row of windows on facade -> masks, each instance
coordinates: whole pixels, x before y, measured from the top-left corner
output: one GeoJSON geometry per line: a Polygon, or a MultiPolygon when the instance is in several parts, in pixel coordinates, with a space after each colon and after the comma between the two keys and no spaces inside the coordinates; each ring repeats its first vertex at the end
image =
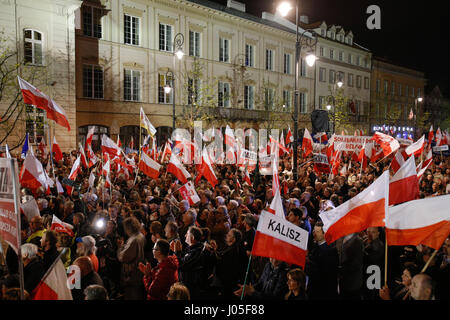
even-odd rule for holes
{"type": "Polygon", "coordinates": [[[398,115],[398,119],[395,120],[409,120],[409,116],[411,111],[412,111],[412,106],[410,105],[397,105],[399,106],[384,104],[381,107],[379,103],[378,102],[375,106],[375,110],[373,110],[373,114],[372,115],[376,117],[378,119],[387,119],[389,115],[390,114],[396,116],[393,112],[395,108],[397,112],[401,112],[398,115]]]}
{"type": "MultiPolygon", "coordinates": [[[[356,100],[354,101],[355,107],[355,114],[363,115],[367,115],[369,111],[369,103],[366,101],[356,100]]],[[[327,105],[329,105],[332,101],[326,100],[330,97],[324,96],[319,96],[319,109],[324,110],[325,110],[327,105]]],[[[347,110],[345,111],[353,113],[350,107],[349,108],[350,101],[347,106],[347,110]]]]}
{"type": "MultiPolygon", "coordinates": [[[[338,81],[342,81],[345,85],[345,73],[340,71],[336,72],[335,70],[330,69],[329,72],[329,76],[328,80],[330,84],[334,84],[338,81]]],[[[319,68],[319,81],[322,82],[327,82],[326,73],[326,68],[319,68]]],[[[354,85],[354,75],[350,73],[348,73],[347,78],[347,86],[349,87],[353,87],[354,85]]],[[[361,88],[362,84],[362,76],[358,75],[356,77],[356,86],[357,88],[361,88]]],[[[364,77],[364,89],[369,89],[370,84],[370,80],[369,77],[364,77]]]]}
{"type": "MultiPolygon", "coordinates": [[[[336,60],[343,62],[345,61],[345,54],[343,51],[339,51],[338,55],[336,57],[335,53],[335,49],[330,48],[328,57],[332,60],[336,60]]],[[[361,63],[361,57],[358,55],[355,56],[348,52],[347,57],[347,63],[349,64],[353,64],[357,66],[363,66],[361,63]]],[[[364,67],[368,68],[370,67],[368,58],[363,59],[364,63],[364,67]]],[[[325,51],[324,47],[320,47],[320,55],[321,57],[325,57],[325,51]]]]}
{"type": "MultiPolygon", "coordinates": [[[[393,81],[391,81],[391,88],[390,92],[391,96],[395,96],[397,94],[398,96],[402,96],[421,97],[421,88],[417,88],[410,86],[406,85],[403,87],[401,83],[397,83],[393,81]]],[[[387,95],[389,94],[389,81],[385,79],[383,85],[384,83],[383,90],[384,94],[387,95]]],[[[381,80],[377,78],[376,83],[376,87],[375,89],[377,93],[380,93],[381,85],[381,80]]]]}
{"type": "MultiPolygon", "coordinates": [[[[101,67],[93,65],[84,65],[83,72],[83,96],[89,98],[103,99],[103,71],[101,67]]],[[[141,87],[141,71],[130,70],[124,69],[124,100],[129,101],[140,101],[141,87]]],[[[264,105],[266,110],[274,110],[277,104],[282,106],[281,111],[291,111],[292,103],[292,91],[288,90],[283,90],[283,94],[281,102],[276,102],[275,89],[271,88],[265,88],[264,105]]],[[[158,103],[165,104],[169,104],[173,102],[171,93],[165,93],[164,86],[171,83],[172,79],[164,74],[159,74],[158,89],[158,103]]],[[[230,83],[218,81],[218,107],[230,107],[230,100],[231,96],[230,83]]],[[[200,100],[201,88],[201,84],[199,79],[188,79],[187,94],[187,103],[191,104],[200,100]]],[[[244,86],[244,108],[251,109],[255,109],[255,99],[254,86],[244,86]]],[[[300,106],[301,112],[306,112],[306,93],[300,93],[300,106]]]]}
{"type": "Polygon", "coordinates": [[[349,36],[345,36],[342,34],[338,34],[336,37],[336,33],[332,31],[327,31],[323,28],[321,28],[321,36],[330,38],[333,40],[337,40],[341,42],[345,42],[347,44],[352,45],[353,43],[353,38],[349,36]]]}

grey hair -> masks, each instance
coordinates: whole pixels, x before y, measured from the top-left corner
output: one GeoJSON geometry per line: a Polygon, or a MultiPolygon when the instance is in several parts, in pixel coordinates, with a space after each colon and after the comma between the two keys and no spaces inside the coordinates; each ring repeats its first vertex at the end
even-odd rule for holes
{"type": "Polygon", "coordinates": [[[38,246],[34,244],[30,243],[26,243],[21,246],[21,252],[22,258],[34,259],[37,255],[38,251],[38,246]]]}
{"type": "Polygon", "coordinates": [[[84,290],[85,300],[109,300],[107,291],[103,286],[99,285],[90,285],[84,290]]]}
{"type": "Polygon", "coordinates": [[[47,200],[43,198],[40,198],[37,200],[38,204],[40,204],[38,203],[42,204],[43,209],[46,209],[48,206],[48,202],[47,200]]]}

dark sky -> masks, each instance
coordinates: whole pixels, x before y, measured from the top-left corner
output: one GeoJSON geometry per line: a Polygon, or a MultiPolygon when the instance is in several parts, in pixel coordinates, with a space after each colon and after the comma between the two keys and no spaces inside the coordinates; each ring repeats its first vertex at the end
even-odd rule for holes
{"type": "MultiPolygon", "coordinates": [[[[371,50],[374,55],[383,57],[399,65],[425,72],[425,77],[429,86],[439,85],[443,94],[450,96],[450,57],[448,29],[448,24],[443,24],[448,21],[447,12],[444,8],[445,1],[432,0],[424,1],[387,0],[299,0],[299,13],[310,16],[310,22],[324,20],[329,24],[335,24],[343,26],[345,30],[351,29],[355,36],[354,41],[371,50]],[[365,24],[369,15],[366,11],[369,5],[378,5],[381,10],[381,30],[369,30],[365,24]]],[[[277,4],[282,1],[256,0],[240,0],[239,2],[246,3],[246,12],[261,17],[261,11],[275,13],[277,4]]],[[[212,0],[225,6],[228,0],[212,0]]],[[[295,24],[295,13],[290,17],[295,24]]],[[[291,0],[291,4],[295,5],[295,1],[291,0]]]]}

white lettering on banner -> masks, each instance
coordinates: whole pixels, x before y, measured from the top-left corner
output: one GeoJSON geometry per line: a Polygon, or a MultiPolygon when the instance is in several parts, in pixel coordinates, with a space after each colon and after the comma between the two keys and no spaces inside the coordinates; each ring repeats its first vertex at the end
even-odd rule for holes
{"type": "Polygon", "coordinates": [[[334,141],[335,147],[334,147],[336,150],[339,145],[341,151],[351,151],[358,152],[361,150],[364,145],[365,142],[366,146],[371,145],[373,146],[373,140],[371,140],[372,136],[353,136],[339,135],[335,135],[334,141]]]}
{"type": "Polygon", "coordinates": [[[308,235],[307,231],[293,224],[286,220],[266,211],[262,211],[258,225],[257,230],[262,233],[302,249],[303,250],[307,250],[308,235]]]}
{"type": "Polygon", "coordinates": [[[449,149],[448,145],[444,145],[442,146],[437,146],[433,147],[433,151],[437,152],[442,151],[448,151],[449,149]]]}
{"type": "MultiPolygon", "coordinates": [[[[6,158],[1,158],[0,161],[0,237],[8,243],[14,249],[17,254],[20,243],[17,226],[17,216],[14,203],[13,184],[13,180],[11,174],[11,160],[6,158]]],[[[18,180],[17,171],[17,162],[15,162],[16,179],[18,180]]]]}
{"type": "Polygon", "coordinates": [[[313,161],[316,163],[320,163],[329,165],[328,164],[328,159],[326,155],[322,154],[313,154],[313,161]]]}

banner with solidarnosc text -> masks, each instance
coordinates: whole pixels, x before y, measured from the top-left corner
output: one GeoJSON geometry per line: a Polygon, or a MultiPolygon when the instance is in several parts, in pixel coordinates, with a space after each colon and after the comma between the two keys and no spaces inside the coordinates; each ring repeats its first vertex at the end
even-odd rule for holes
{"type": "Polygon", "coordinates": [[[334,147],[336,150],[338,146],[340,146],[340,150],[344,151],[348,151],[358,153],[363,147],[365,143],[367,145],[365,146],[372,145],[373,147],[373,143],[372,136],[361,136],[339,135],[335,135],[334,140],[334,147]]]}
{"type": "Polygon", "coordinates": [[[17,163],[16,159],[6,158],[0,158],[0,237],[5,241],[18,253],[18,249],[20,245],[20,227],[18,219],[20,212],[18,207],[16,209],[14,193],[14,185],[15,183],[16,199],[19,199],[19,192],[17,163]],[[14,164],[14,172],[10,167],[14,164]],[[13,178],[13,171],[15,176],[13,178]]]}

